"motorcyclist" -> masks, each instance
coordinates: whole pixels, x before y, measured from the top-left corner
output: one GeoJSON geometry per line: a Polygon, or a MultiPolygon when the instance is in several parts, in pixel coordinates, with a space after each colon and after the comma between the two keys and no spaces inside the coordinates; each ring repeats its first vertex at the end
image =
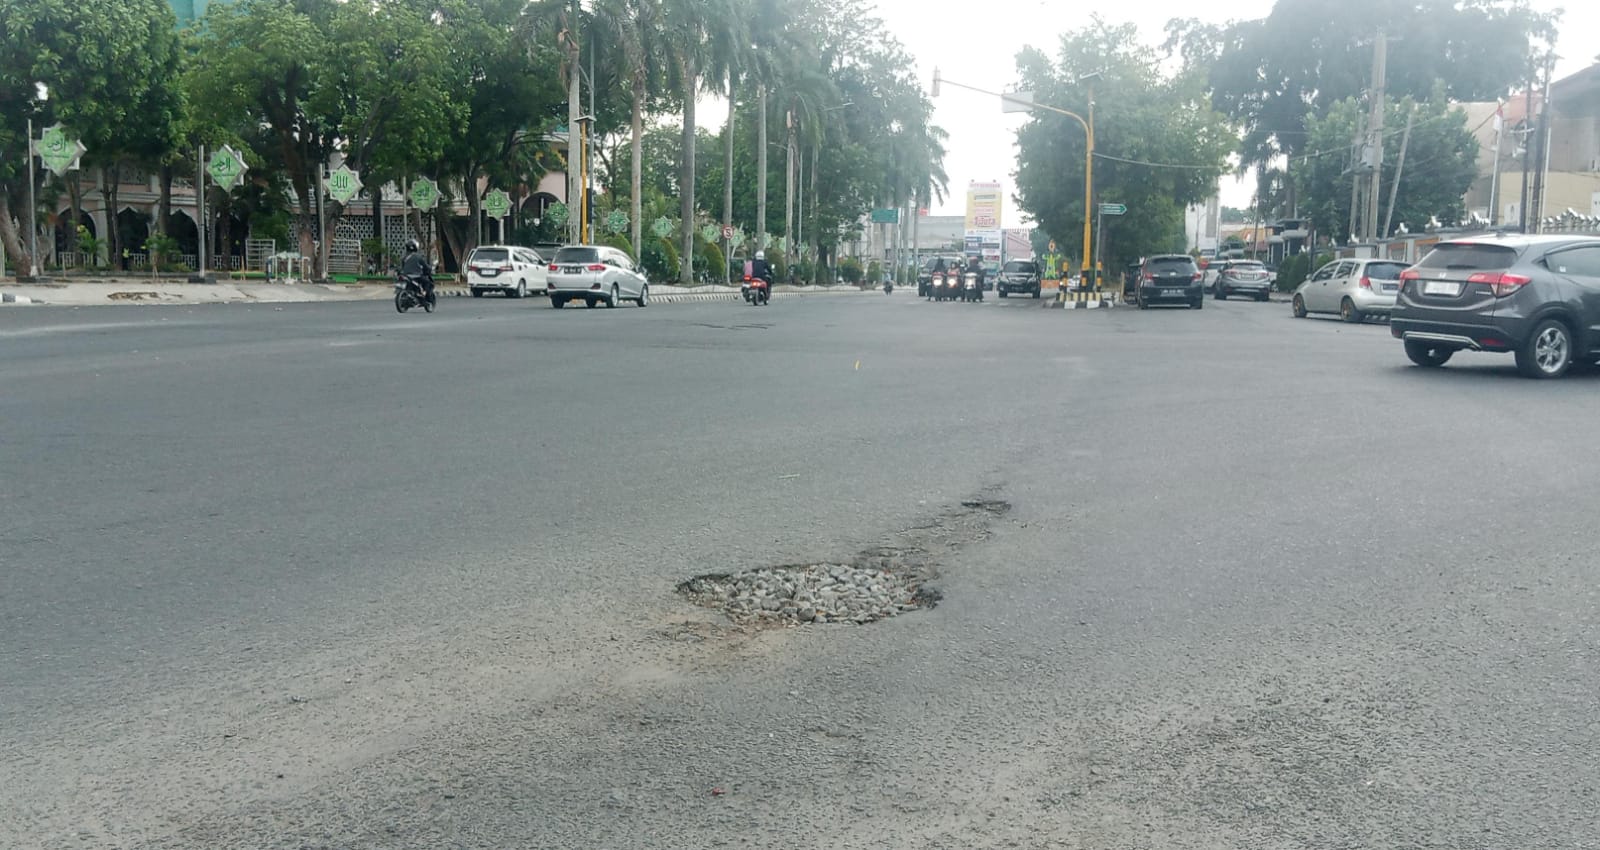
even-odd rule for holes
{"type": "Polygon", "coordinates": [[[775,278],[771,264],[767,261],[764,250],[758,250],[751,264],[751,276],[756,279],[763,280],[767,285],[767,293],[770,298],[775,278]]]}
{"type": "Polygon", "coordinates": [[[401,263],[399,273],[403,276],[417,280],[422,287],[430,304],[437,303],[434,288],[433,270],[425,256],[420,253],[418,241],[414,239],[408,239],[405,245],[406,253],[401,263]]]}
{"type": "Polygon", "coordinates": [[[976,275],[977,295],[978,299],[981,300],[985,281],[985,269],[981,260],[978,256],[970,257],[966,270],[966,274],[972,274],[976,275]]]}

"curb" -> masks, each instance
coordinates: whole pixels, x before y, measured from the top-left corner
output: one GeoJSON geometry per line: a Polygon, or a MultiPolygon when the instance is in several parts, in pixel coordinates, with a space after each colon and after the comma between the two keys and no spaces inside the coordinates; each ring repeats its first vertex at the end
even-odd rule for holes
{"type": "Polygon", "coordinates": [[[1047,302],[1042,306],[1047,309],[1109,309],[1118,305],[1116,293],[1086,292],[1067,292],[1065,301],[1055,300],[1047,302]]]}

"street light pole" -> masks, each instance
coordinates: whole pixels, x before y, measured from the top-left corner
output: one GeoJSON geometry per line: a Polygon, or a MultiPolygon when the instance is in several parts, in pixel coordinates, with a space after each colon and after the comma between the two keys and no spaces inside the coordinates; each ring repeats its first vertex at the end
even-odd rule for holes
{"type": "MultiPolygon", "coordinates": [[[[1084,226],[1083,235],[1082,270],[1084,275],[1090,275],[1091,264],[1093,197],[1093,162],[1095,147],[1095,136],[1093,124],[1094,99],[1092,82],[1100,76],[1094,73],[1080,78],[1079,82],[1089,82],[1089,115],[1087,119],[1073,112],[1048,105],[1036,103],[1029,97],[990,91],[943,78],[936,67],[934,74],[933,96],[938,96],[941,83],[1000,98],[1003,104],[1016,104],[1031,109],[1042,109],[1069,117],[1077,121],[1086,133],[1084,226]]],[[[1065,301],[1065,289],[1058,289],[1058,301],[1065,301]]]]}
{"type": "Polygon", "coordinates": [[[37,205],[35,195],[35,185],[36,179],[34,166],[35,144],[31,113],[27,119],[28,153],[28,188],[29,210],[28,220],[29,224],[28,237],[29,235],[30,278],[37,281],[41,275],[38,259],[37,244],[37,205]]]}

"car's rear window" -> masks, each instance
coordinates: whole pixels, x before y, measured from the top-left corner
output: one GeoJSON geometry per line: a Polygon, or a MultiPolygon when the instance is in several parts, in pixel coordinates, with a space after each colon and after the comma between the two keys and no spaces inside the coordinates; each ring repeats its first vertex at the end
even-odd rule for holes
{"type": "Polygon", "coordinates": [[[510,252],[504,248],[479,248],[474,251],[469,262],[476,263],[504,263],[510,261],[510,252]]]}
{"type": "Polygon", "coordinates": [[[1506,269],[1513,265],[1517,257],[1517,251],[1510,246],[1475,243],[1444,243],[1435,247],[1417,266],[1424,268],[1456,270],[1491,271],[1506,269]]]}
{"type": "Polygon", "coordinates": [[[1366,275],[1370,278],[1385,280],[1398,280],[1402,272],[1409,267],[1407,264],[1398,262],[1380,262],[1369,264],[1366,269],[1366,275]]]}
{"type": "Polygon", "coordinates": [[[599,261],[598,249],[586,247],[563,247],[557,251],[552,261],[557,264],[568,263],[591,263],[599,261]]]}
{"type": "Polygon", "coordinates": [[[1193,260],[1188,258],[1155,258],[1148,261],[1148,265],[1152,270],[1161,271],[1175,271],[1190,270],[1196,267],[1193,260]]]}
{"type": "Polygon", "coordinates": [[[1264,267],[1262,263],[1254,261],[1233,261],[1229,263],[1228,268],[1242,270],[1262,270],[1264,267]]]}
{"type": "Polygon", "coordinates": [[[1006,263],[1004,271],[1008,273],[1016,273],[1031,274],[1037,272],[1037,267],[1035,263],[1026,261],[1014,261],[1006,263]]]}

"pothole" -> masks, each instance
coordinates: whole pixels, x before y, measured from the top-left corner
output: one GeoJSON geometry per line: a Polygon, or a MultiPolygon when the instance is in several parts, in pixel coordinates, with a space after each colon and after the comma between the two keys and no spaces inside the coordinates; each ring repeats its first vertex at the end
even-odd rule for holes
{"type": "Polygon", "coordinates": [[[678,585],[677,592],[697,605],[722,611],[736,623],[753,625],[866,624],[915,610],[934,607],[941,599],[941,592],[929,583],[937,578],[937,554],[988,538],[990,521],[1010,509],[1008,502],[983,499],[962,502],[960,507],[935,517],[931,523],[898,531],[884,545],[868,548],[846,562],[756,568],[739,572],[702,574],[678,585]]]}
{"type": "Polygon", "coordinates": [[[818,564],[757,569],[733,574],[705,574],[680,584],[677,591],[697,604],[722,610],[737,621],[767,621],[777,623],[834,623],[865,624],[938,603],[938,593],[924,586],[918,575],[886,569],[840,564],[818,564]]]}

